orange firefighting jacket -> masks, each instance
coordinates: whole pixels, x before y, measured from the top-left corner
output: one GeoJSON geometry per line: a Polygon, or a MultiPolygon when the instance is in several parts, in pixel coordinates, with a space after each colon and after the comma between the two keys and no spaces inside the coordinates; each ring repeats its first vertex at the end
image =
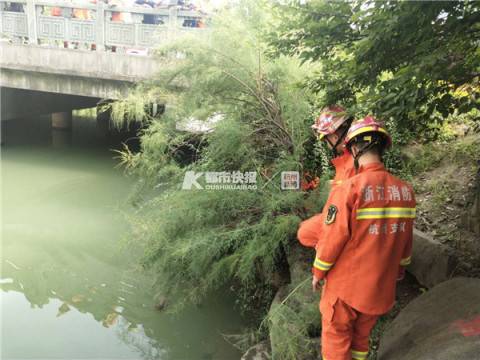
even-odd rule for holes
{"type": "MultiPolygon", "coordinates": [[[[302,222],[297,232],[297,237],[301,244],[305,246],[314,248],[316,246],[317,242],[321,236],[321,232],[323,221],[323,213],[320,213],[302,222]]],[[[345,180],[353,176],[355,172],[352,155],[346,151],[342,155],[330,160],[335,168],[335,176],[332,182],[332,192],[336,185],[340,184],[345,180]]]]}
{"type": "Polygon", "coordinates": [[[335,169],[335,176],[333,180],[333,184],[339,185],[345,180],[355,175],[354,162],[352,155],[346,150],[341,156],[336,157],[331,160],[331,162],[335,169]]]}
{"type": "Polygon", "coordinates": [[[412,250],[413,222],[415,215],[415,201],[412,187],[387,172],[382,163],[372,163],[360,167],[358,174],[336,187],[329,197],[326,204],[322,236],[325,240],[318,244],[313,269],[314,275],[321,279],[326,277],[325,293],[334,294],[356,310],[366,314],[379,315],[388,312],[394,303],[397,273],[400,265],[405,266],[409,264],[412,250]]]}

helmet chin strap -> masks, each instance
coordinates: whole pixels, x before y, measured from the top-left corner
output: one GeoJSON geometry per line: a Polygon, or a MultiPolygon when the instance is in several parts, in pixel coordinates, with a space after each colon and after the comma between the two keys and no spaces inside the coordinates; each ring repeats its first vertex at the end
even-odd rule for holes
{"type": "Polygon", "coordinates": [[[374,146],[377,145],[379,145],[381,143],[377,140],[375,140],[366,145],[355,154],[357,155],[352,155],[354,159],[354,164],[355,172],[358,173],[359,167],[359,158],[363,155],[370,149],[374,146]]]}
{"type": "Polygon", "coordinates": [[[333,157],[336,157],[340,155],[339,151],[337,151],[337,146],[341,144],[343,141],[348,131],[350,124],[351,120],[353,120],[353,118],[346,121],[350,122],[349,123],[349,126],[345,126],[342,132],[338,137],[337,141],[333,144],[327,137],[326,139],[328,143],[329,143],[332,148],[333,157]]]}
{"type": "Polygon", "coordinates": [[[330,150],[332,154],[333,159],[334,158],[338,156],[339,155],[336,149],[336,145],[338,144],[338,141],[334,144],[330,141],[328,137],[325,138],[328,143],[329,144],[331,148],[330,150]]]}
{"type": "Polygon", "coordinates": [[[333,157],[336,157],[340,155],[339,151],[337,151],[337,146],[341,144],[344,140],[345,137],[354,118],[350,116],[346,121],[347,126],[344,126],[343,129],[342,133],[339,135],[337,140],[334,145],[327,137],[328,144],[329,143],[332,148],[333,157]]]}

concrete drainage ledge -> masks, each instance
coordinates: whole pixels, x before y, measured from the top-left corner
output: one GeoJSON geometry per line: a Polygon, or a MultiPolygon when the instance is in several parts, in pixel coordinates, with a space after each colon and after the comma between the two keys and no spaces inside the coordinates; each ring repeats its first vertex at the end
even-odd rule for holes
{"type": "Polygon", "coordinates": [[[419,283],[428,288],[430,288],[451,278],[453,275],[458,265],[458,261],[450,249],[429,235],[418,230],[414,229],[414,233],[412,257],[412,261],[406,270],[416,278],[419,283]]]}

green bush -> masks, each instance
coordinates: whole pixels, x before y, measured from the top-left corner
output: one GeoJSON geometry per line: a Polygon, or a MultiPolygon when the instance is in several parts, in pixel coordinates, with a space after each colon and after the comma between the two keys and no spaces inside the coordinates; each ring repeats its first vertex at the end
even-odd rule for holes
{"type": "MultiPolygon", "coordinates": [[[[300,191],[281,191],[279,174],[283,171],[303,171],[308,143],[311,139],[310,93],[299,85],[309,69],[294,58],[283,56],[273,59],[264,56],[267,48],[262,40],[261,25],[268,21],[264,11],[258,11],[259,3],[245,2],[213,17],[213,26],[206,38],[186,38],[158,50],[159,60],[169,64],[144,91],[164,96],[169,101],[165,115],[160,119],[153,119],[141,137],[141,153],[133,154],[126,150],[119,156],[129,172],[142,180],[134,199],[139,211],[132,219],[134,240],[145,248],[143,266],[155,269],[158,274],[157,284],[166,292],[179,292],[190,301],[200,302],[210,291],[234,284],[242,308],[253,303],[266,309],[272,297],[276,274],[285,270],[285,249],[295,238],[298,225],[305,212],[307,195],[300,191]],[[234,171],[257,173],[257,190],[181,190],[185,171],[205,172],[234,171]],[[196,135],[196,145],[192,146],[192,134],[176,131],[176,125],[193,118],[203,121],[220,114],[220,120],[214,124],[214,131],[196,135]],[[194,161],[187,165],[180,161],[179,153],[189,146],[195,153],[194,161]],[[182,54],[183,60],[171,61],[171,54],[182,54]]],[[[314,160],[305,166],[317,166],[314,160]]]]}

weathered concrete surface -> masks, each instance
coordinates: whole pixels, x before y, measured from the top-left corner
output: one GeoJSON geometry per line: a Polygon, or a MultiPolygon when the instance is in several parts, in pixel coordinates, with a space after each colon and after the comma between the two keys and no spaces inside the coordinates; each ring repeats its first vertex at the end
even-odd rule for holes
{"type": "Polygon", "coordinates": [[[429,288],[449,279],[455,269],[457,262],[452,253],[442,244],[430,236],[422,232],[415,229],[414,232],[414,236],[412,258],[412,262],[406,270],[415,276],[419,283],[429,288]]]}
{"type": "Polygon", "coordinates": [[[378,360],[480,360],[480,279],[458,277],[438,285],[406,306],[394,321],[381,339],[378,360]]]}
{"type": "Polygon", "coordinates": [[[311,286],[311,264],[315,254],[314,250],[304,248],[298,244],[294,244],[289,250],[287,257],[290,270],[291,283],[280,288],[277,293],[271,305],[269,313],[269,335],[273,359],[281,359],[280,354],[296,354],[298,360],[317,359],[320,345],[318,337],[320,330],[320,315],[318,307],[320,297],[319,292],[313,293],[311,286]]]}
{"type": "Polygon", "coordinates": [[[129,86],[137,82],[149,79],[155,74],[161,65],[157,60],[151,57],[127,55],[105,52],[50,48],[38,46],[13,44],[0,42],[0,67],[1,71],[0,86],[14,88],[102,98],[109,99],[117,99],[127,94],[129,86]]]}
{"type": "Polygon", "coordinates": [[[149,79],[159,68],[158,60],[151,57],[145,56],[126,55],[107,52],[86,51],[60,48],[54,48],[30,45],[23,45],[0,42],[0,52],[2,56],[0,60],[1,68],[33,72],[39,72],[62,75],[100,79],[106,79],[133,82],[149,79]]]}
{"type": "Polygon", "coordinates": [[[61,95],[69,95],[107,99],[119,99],[124,97],[128,94],[132,84],[112,80],[78,77],[74,77],[66,75],[42,73],[38,72],[29,72],[7,69],[1,69],[0,78],[0,87],[6,87],[43,92],[55,93],[61,95]]]}

